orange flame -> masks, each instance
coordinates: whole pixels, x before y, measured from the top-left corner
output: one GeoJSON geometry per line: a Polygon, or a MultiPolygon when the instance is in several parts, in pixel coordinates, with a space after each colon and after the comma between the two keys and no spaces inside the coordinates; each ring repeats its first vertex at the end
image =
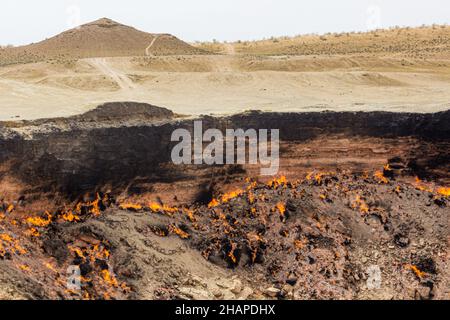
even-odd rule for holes
{"type": "Polygon", "coordinates": [[[389,183],[389,179],[385,177],[383,171],[376,171],[374,174],[375,181],[376,179],[379,184],[387,184],[389,183]]]}
{"type": "Polygon", "coordinates": [[[95,216],[99,216],[101,212],[100,211],[100,201],[102,200],[99,193],[96,194],[96,199],[88,204],[88,206],[91,206],[90,213],[94,215],[95,216]]]}
{"type": "Polygon", "coordinates": [[[255,195],[251,192],[248,193],[248,198],[247,196],[249,204],[254,204],[256,200],[256,199],[255,195]]]}
{"type": "Polygon", "coordinates": [[[442,187],[437,190],[437,193],[446,197],[450,197],[450,188],[448,187],[442,187]]]}
{"type": "Polygon", "coordinates": [[[51,263],[47,262],[43,264],[45,265],[44,266],[48,269],[56,273],[57,271],[56,269],[51,263]]]}
{"type": "Polygon", "coordinates": [[[47,217],[46,219],[45,219],[41,217],[30,217],[25,220],[30,224],[34,226],[41,227],[47,227],[52,221],[52,217],[49,212],[46,211],[45,213],[47,217]]]}
{"type": "Polygon", "coordinates": [[[20,244],[18,240],[7,234],[3,233],[1,234],[0,235],[0,257],[4,257],[7,253],[8,251],[14,254],[26,254],[27,252],[20,244]]]}
{"type": "Polygon", "coordinates": [[[27,235],[31,237],[40,237],[40,235],[39,231],[35,228],[31,228],[29,229],[24,233],[27,235]]]}
{"type": "Polygon", "coordinates": [[[406,265],[406,268],[412,270],[417,277],[421,279],[425,276],[425,272],[421,271],[417,266],[413,265],[406,265]]]}
{"type": "Polygon", "coordinates": [[[149,207],[153,212],[157,212],[174,213],[178,211],[178,208],[174,207],[170,207],[166,205],[161,205],[157,203],[151,203],[150,202],[149,207]]]}
{"type": "Polygon", "coordinates": [[[190,236],[189,234],[179,228],[174,225],[170,225],[169,227],[169,231],[173,233],[178,235],[180,238],[185,239],[189,238],[190,236]]]}
{"type": "Polygon", "coordinates": [[[222,194],[221,201],[224,203],[226,203],[230,201],[230,200],[235,198],[239,196],[243,193],[243,190],[238,189],[231,192],[227,193],[226,192],[223,196],[222,194]]]}
{"type": "Polygon", "coordinates": [[[73,212],[69,210],[70,211],[68,211],[62,215],[62,219],[69,222],[77,222],[81,220],[81,218],[77,215],[73,214],[73,212]]]}
{"type": "Polygon", "coordinates": [[[231,249],[229,253],[227,255],[235,265],[237,263],[237,259],[235,255],[234,256],[235,249],[236,251],[237,245],[235,243],[231,243],[231,249]]]}
{"type": "Polygon", "coordinates": [[[268,186],[271,188],[276,189],[280,187],[285,186],[287,184],[287,180],[285,176],[281,176],[281,177],[273,179],[273,180],[268,183],[268,186]]]}
{"type": "Polygon", "coordinates": [[[191,222],[195,222],[196,220],[194,214],[194,210],[189,209],[185,208],[184,207],[183,211],[188,217],[191,222]]]}
{"type": "Polygon", "coordinates": [[[414,185],[417,190],[424,191],[432,193],[433,191],[432,189],[427,186],[425,186],[421,180],[417,177],[415,177],[415,181],[414,185]]]}
{"type": "Polygon", "coordinates": [[[22,271],[27,272],[29,272],[31,270],[29,266],[27,265],[23,265],[25,264],[19,266],[19,267],[22,271]]]}
{"type": "Polygon", "coordinates": [[[365,201],[364,201],[358,194],[356,198],[353,202],[351,206],[354,209],[359,208],[359,211],[364,214],[367,213],[369,213],[369,207],[365,201]]]}
{"type": "Polygon", "coordinates": [[[208,203],[208,208],[213,208],[218,206],[221,204],[216,200],[218,199],[213,198],[209,204],[208,203]]]}
{"type": "Polygon", "coordinates": [[[277,202],[276,209],[278,210],[281,217],[283,219],[285,218],[285,214],[286,210],[285,205],[283,203],[279,202],[278,204],[277,202]]]}
{"type": "Polygon", "coordinates": [[[103,280],[110,285],[117,288],[119,286],[118,283],[117,279],[107,270],[105,269],[106,270],[102,270],[101,273],[103,280]]]}

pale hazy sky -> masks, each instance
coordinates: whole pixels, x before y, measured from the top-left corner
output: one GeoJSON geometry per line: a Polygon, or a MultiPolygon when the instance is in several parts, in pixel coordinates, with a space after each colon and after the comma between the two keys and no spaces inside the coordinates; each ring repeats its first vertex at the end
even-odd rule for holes
{"type": "Polygon", "coordinates": [[[171,33],[186,41],[207,40],[217,39],[223,41],[260,39],[266,37],[275,36],[348,31],[362,31],[376,27],[405,26],[418,26],[424,24],[450,24],[450,0],[313,0],[309,1],[293,0],[75,0],[1,0],[0,21],[0,44],[9,44],[20,45],[39,41],[79,24],[105,17],[133,26],[143,31],[159,33],[171,33]]]}

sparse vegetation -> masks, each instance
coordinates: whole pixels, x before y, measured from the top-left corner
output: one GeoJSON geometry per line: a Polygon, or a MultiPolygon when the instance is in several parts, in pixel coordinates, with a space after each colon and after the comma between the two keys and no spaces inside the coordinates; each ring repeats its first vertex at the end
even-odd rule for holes
{"type": "MultiPolygon", "coordinates": [[[[389,29],[379,29],[368,32],[355,32],[329,33],[322,35],[312,34],[300,35],[292,37],[277,37],[256,41],[236,42],[235,49],[237,53],[257,55],[321,55],[374,54],[379,55],[396,53],[408,58],[423,59],[425,55],[429,57],[433,55],[444,55],[450,53],[450,27],[446,25],[435,25],[416,28],[394,26],[389,29]]],[[[216,41],[196,45],[200,48],[217,53],[223,52],[223,44],[216,41]]]]}

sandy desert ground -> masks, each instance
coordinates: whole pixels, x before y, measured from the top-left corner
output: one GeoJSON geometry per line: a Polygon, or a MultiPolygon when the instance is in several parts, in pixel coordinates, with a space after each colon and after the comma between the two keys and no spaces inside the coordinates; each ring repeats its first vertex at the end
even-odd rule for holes
{"type": "Polygon", "coordinates": [[[131,101],[146,102],[165,107],[182,114],[214,114],[235,113],[250,109],[269,111],[312,111],[331,110],[340,111],[373,110],[419,112],[435,112],[450,108],[450,69],[446,67],[438,68],[436,64],[402,67],[399,61],[378,60],[380,67],[360,66],[359,60],[344,57],[310,58],[295,57],[267,58],[219,56],[191,56],[135,58],[113,58],[83,59],[75,62],[69,67],[42,62],[1,68],[0,81],[0,120],[9,120],[13,118],[28,119],[74,115],[88,110],[104,102],[115,101],[131,101]]]}
{"type": "Polygon", "coordinates": [[[161,36],[150,34],[142,41],[143,35],[134,29],[106,20],[122,32],[122,36],[107,42],[115,45],[109,50],[93,52],[81,48],[77,54],[70,54],[68,49],[57,56],[50,45],[64,43],[63,48],[70,48],[73,38],[96,32],[91,24],[72,32],[67,32],[38,44],[0,52],[0,99],[0,120],[27,119],[74,115],[91,109],[104,102],[121,101],[145,102],[168,108],[179,114],[228,114],[248,110],[281,111],[310,111],[333,110],[337,111],[374,110],[415,112],[433,112],[447,110],[450,105],[450,27],[436,27],[379,31],[374,33],[353,34],[276,39],[249,43],[202,43],[195,48],[169,35],[161,36]],[[141,42],[127,54],[117,44],[130,33],[141,42]],[[164,41],[157,37],[166,37],[164,41]]]}

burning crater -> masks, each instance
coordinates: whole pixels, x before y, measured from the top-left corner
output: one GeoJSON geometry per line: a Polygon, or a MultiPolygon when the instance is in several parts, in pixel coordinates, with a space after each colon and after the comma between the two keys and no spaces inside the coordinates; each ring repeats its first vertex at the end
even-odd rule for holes
{"type": "Polygon", "coordinates": [[[258,165],[202,166],[189,165],[175,166],[170,160],[172,130],[179,128],[193,130],[193,119],[180,116],[162,108],[130,102],[106,104],[88,113],[71,118],[1,123],[0,127],[1,195],[0,226],[0,298],[58,299],[152,299],[193,298],[214,299],[227,298],[334,299],[345,298],[368,299],[448,299],[448,236],[450,112],[431,114],[360,113],[268,113],[252,112],[223,118],[203,117],[203,123],[207,128],[280,129],[280,174],[274,178],[260,178],[258,165]]]}

